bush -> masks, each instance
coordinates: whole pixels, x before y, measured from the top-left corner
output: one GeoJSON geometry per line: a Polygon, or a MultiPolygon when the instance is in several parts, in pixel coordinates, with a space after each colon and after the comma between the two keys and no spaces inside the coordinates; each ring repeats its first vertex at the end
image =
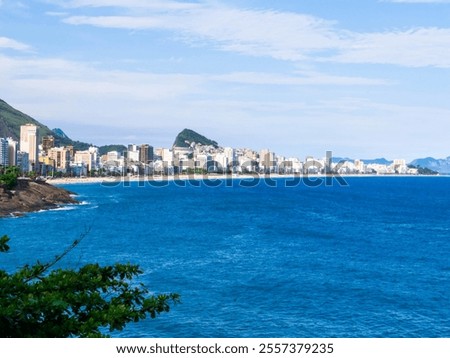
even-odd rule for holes
{"type": "MultiPolygon", "coordinates": [[[[103,267],[97,264],[88,264],[76,270],[68,269],[53,269],[51,268],[78,244],[78,239],[62,254],[49,263],[44,264],[39,262],[31,266],[26,266],[11,274],[0,269],[0,337],[6,338],[51,337],[57,338],[72,337],[108,337],[105,333],[123,329],[127,323],[140,321],[148,316],[154,318],[161,313],[170,311],[169,303],[179,303],[179,294],[149,295],[149,290],[142,284],[135,284],[132,279],[142,273],[138,266],[129,264],[118,264],[103,267]]],[[[6,235],[0,238],[0,252],[7,252],[9,239],[6,235]]]]}
{"type": "Polygon", "coordinates": [[[4,169],[2,174],[0,174],[0,185],[3,185],[7,190],[11,190],[15,188],[17,184],[19,173],[18,168],[16,167],[6,167],[8,168],[4,169]]]}

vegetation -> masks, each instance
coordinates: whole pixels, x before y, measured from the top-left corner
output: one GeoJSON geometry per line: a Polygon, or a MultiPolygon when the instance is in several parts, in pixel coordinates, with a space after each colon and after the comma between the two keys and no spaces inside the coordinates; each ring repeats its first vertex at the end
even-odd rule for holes
{"type": "Polygon", "coordinates": [[[189,147],[192,142],[198,143],[204,145],[209,145],[213,146],[217,148],[218,147],[218,143],[217,142],[207,138],[192,130],[188,129],[184,129],[183,131],[178,134],[176,138],[174,143],[174,147],[189,147]]]}
{"type": "MultiPolygon", "coordinates": [[[[154,318],[161,313],[170,311],[170,303],[175,304],[179,302],[179,294],[149,295],[149,290],[142,284],[136,284],[132,279],[143,273],[138,266],[129,264],[118,264],[103,267],[98,264],[88,264],[76,270],[55,268],[53,267],[80,243],[84,236],[80,240],[76,240],[69,248],[49,263],[38,262],[31,266],[25,266],[12,273],[0,270],[0,337],[8,338],[13,337],[38,337],[42,338],[51,337],[59,338],[68,337],[107,337],[109,332],[123,329],[127,323],[140,321],[148,316],[154,318]]],[[[9,238],[4,236],[0,238],[0,253],[9,251],[9,238]]]]}
{"type": "Polygon", "coordinates": [[[102,155],[106,154],[111,151],[116,151],[120,153],[121,153],[127,149],[127,147],[123,145],[113,144],[109,145],[106,145],[99,147],[99,154],[102,155]]]}
{"type": "Polygon", "coordinates": [[[0,168],[0,185],[5,187],[7,190],[11,190],[15,188],[17,184],[19,173],[19,169],[16,167],[11,166],[4,168],[0,168]]]}

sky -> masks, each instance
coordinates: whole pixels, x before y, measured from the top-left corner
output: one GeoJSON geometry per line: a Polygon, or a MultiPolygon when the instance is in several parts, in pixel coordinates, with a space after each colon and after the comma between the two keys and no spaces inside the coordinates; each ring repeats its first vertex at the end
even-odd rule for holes
{"type": "Polygon", "coordinates": [[[259,150],[266,148],[286,157],[324,156],[328,149],[336,156],[354,158],[403,158],[409,160],[431,156],[441,159],[450,155],[450,0],[183,0],[21,0],[0,0],[0,98],[52,128],[61,128],[73,139],[98,144],[150,144],[156,147],[170,147],[176,135],[184,128],[190,128],[226,146],[259,150]]]}

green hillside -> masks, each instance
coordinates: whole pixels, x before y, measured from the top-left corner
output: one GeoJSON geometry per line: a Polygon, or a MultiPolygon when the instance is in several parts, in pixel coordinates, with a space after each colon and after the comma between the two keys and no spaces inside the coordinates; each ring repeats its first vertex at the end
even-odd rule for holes
{"type": "Polygon", "coordinates": [[[173,145],[175,147],[189,147],[190,143],[194,142],[198,144],[206,145],[210,145],[215,147],[217,148],[218,147],[218,143],[216,141],[209,139],[202,135],[192,130],[188,129],[184,129],[183,131],[178,134],[173,145]]]}
{"type": "Polygon", "coordinates": [[[51,135],[52,131],[46,126],[37,121],[31,117],[15,109],[8,104],[4,101],[0,99],[0,137],[11,137],[16,140],[19,140],[20,134],[20,126],[25,124],[30,123],[34,124],[40,127],[40,132],[42,136],[51,135]]]}
{"type": "Polygon", "coordinates": [[[20,135],[20,126],[30,123],[38,126],[39,128],[41,138],[50,135],[54,136],[58,145],[65,146],[72,145],[77,150],[85,150],[89,148],[90,144],[78,141],[74,141],[69,138],[59,129],[54,131],[30,116],[14,108],[4,101],[0,99],[0,137],[11,137],[18,142],[20,135]]]}

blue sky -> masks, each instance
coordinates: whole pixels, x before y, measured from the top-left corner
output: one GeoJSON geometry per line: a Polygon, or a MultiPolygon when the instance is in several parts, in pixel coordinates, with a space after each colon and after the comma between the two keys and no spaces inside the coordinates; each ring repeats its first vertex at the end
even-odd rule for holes
{"type": "Polygon", "coordinates": [[[304,0],[300,1],[212,0],[200,1],[124,0],[0,0],[0,98],[51,127],[61,127],[73,138],[98,144],[121,143],[149,143],[155,146],[170,146],[178,132],[188,127],[216,140],[223,146],[269,148],[279,154],[303,158],[308,155],[323,156],[326,150],[332,150],[334,155],[361,158],[379,157],[412,159],[426,156],[443,157],[450,155],[450,0],[304,0]]]}

